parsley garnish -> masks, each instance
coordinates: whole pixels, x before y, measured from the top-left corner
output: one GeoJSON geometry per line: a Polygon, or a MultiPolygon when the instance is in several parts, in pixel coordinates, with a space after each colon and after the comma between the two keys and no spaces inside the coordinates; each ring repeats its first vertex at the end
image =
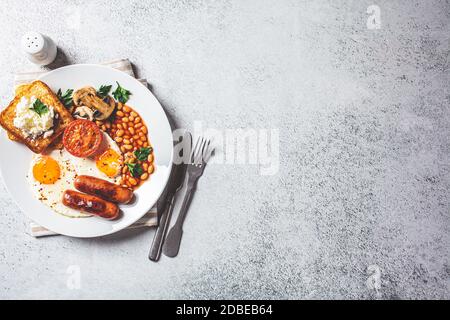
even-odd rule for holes
{"type": "Polygon", "coordinates": [[[131,95],[131,92],[128,90],[120,86],[121,85],[117,82],[116,82],[118,86],[117,88],[112,94],[116,100],[117,100],[122,103],[126,103],[129,99],[129,95],[131,95]]]}
{"type": "Polygon", "coordinates": [[[31,109],[32,110],[38,114],[41,118],[41,116],[49,111],[48,107],[43,103],[42,102],[41,100],[37,99],[36,99],[31,109]]]}
{"type": "Polygon", "coordinates": [[[151,153],[153,149],[150,147],[141,147],[141,148],[135,151],[134,153],[137,159],[141,161],[145,161],[148,157],[150,153],[151,153]]]}
{"type": "Polygon", "coordinates": [[[130,172],[133,177],[138,178],[143,174],[143,170],[140,164],[138,163],[132,164],[134,163],[127,163],[128,168],[130,172]]]}
{"type": "Polygon", "coordinates": [[[60,88],[57,92],[57,95],[59,99],[63,104],[66,108],[68,108],[72,106],[72,95],[74,90],[72,89],[67,89],[65,93],[63,95],[61,89],[60,88]]]}
{"type": "Polygon", "coordinates": [[[99,89],[97,90],[97,94],[100,98],[104,99],[109,93],[112,87],[112,85],[104,86],[106,85],[101,85],[99,89]]]}

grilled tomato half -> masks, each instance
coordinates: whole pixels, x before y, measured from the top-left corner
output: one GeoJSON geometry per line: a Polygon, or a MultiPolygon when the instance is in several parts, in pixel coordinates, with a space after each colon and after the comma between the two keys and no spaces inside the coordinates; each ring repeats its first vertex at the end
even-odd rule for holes
{"type": "Polygon", "coordinates": [[[67,151],[74,156],[82,158],[90,157],[96,154],[100,149],[102,145],[103,139],[103,134],[95,123],[88,120],[81,119],[71,122],[67,127],[64,132],[63,141],[64,146],[67,151]]]}

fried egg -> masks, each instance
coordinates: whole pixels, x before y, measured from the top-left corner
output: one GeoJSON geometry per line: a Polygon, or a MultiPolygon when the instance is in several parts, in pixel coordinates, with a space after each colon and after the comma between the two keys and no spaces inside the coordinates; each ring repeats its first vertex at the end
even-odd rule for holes
{"type": "Polygon", "coordinates": [[[110,136],[105,133],[104,145],[96,157],[90,158],[77,158],[64,149],[60,150],[54,150],[46,154],[40,155],[35,154],[32,159],[28,175],[27,174],[28,181],[35,197],[58,213],[68,217],[75,218],[89,217],[92,216],[67,207],[62,204],[62,196],[65,190],[74,189],[74,181],[78,175],[87,175],[103,179],[113,183],[119,182],[121,170],[123,166],[123,156],[117,144],[112,140],[110,136]]]}

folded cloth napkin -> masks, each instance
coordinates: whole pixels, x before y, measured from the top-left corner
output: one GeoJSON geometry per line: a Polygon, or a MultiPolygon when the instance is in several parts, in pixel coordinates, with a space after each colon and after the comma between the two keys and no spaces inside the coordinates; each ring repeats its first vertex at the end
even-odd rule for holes
{"type": "MultiPolygon", "coordinates": [[[[158,222],[156,206],[150,210],[146,215],[130,226],[125,229],[134,229],[144,227],[150,227],[157,226],[158,222]]],[[[47,236],[59,235],[59,234],[45,228],[33,222],[31,222],[29,226],[29,232],[32,236],[37,238],[47,236]]]]}
{"type": "MultiPolygon", "coordinates": [[[[17,72],[14,76],[14,85],[15,87],[19,85],[31,82],[35,80],[40,76],[48,72],[48,70],[44,70],[40,69],[40,70],[24,72],[17,72]]],[[[101,65],[108,66],[114,68],[123,72],[135,78],[135,75],[130,62],[128,59],[118,59],[120,60],[115,60],[107,62],[99,63],[101,65]]],[[[148,85],[146,79],[137,79],[146,86],[148,85]]]]}
{"type": "MultiPolygon", "coordinates": [[[[135,223],[126,229],[131,229],[143,227],[148,227],[157,226],[158,222],[156,204],[144,217],[140,219],[135,223]]],[[[37,70],[39,71],[22,72],[16,73],[14,79],[14,86],[16,87],[22,84],[31,82],[40,76],[49,71],[43,70],[37,70]]],[[[108,62],[100,63],[102,65],[108,66],[119,70],[126,73],[131,76],[135,77],[130,61],[127,59],[121,59],[108,62]]],[[[41,226],[31,222],[29,232],[32,236],[36,237],[40,237],[54,235],[58,235],[58,234],[41,226]]],[[[148,85],[146,79],[137,79],[146,86],[148,85]]]]}

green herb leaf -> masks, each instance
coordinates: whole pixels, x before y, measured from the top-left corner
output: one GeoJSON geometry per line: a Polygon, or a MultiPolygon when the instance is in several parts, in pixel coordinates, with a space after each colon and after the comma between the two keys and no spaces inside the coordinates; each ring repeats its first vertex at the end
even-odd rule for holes
{"type": "Polygon", "coordinates": [[[61,90],[60,88],[57,92],[57,95],[59,99],[63,104],[66,108],[67,108],[71,107],[73,102],[72,99],[73,89],[67,89],[65,93],[63,95],[61,90]]]}
{"type": "Polygon", "coordinates": [[[112,87],[112,85],[104,86],[106,85],[101,85],[99,89],[97,90],[97,94],[100,98],[104,99],[109,93],[112,87]]]}
{"type": "Polygon", "coordinates": [[[31,109],[32,110],[38,114],[40,116],[41,116],[49,111],[48,107],[43,103],[42,102],[41,100],[37,99],[36,99],[31,109]]]}
{"type": "Polygon", "coordinates": [[[129,95],[131,95],[131,92],[128,90],[120,86],[121,85],[117,82],[116,82],[118,86],[117,88],[112,94],[116,100],[117,100],[122,103],[126,103],[129,99],[129,95]]]}
{"type": "Polygon", "coordinates": [[[154,150],[150,147],[141,147],[141,148],[135,151],[134,153],[136,157],[139,161],[144,161],[148,158],[149,154],[154,150]]]}
{"type": "Polygon", "coordinates": [[[133,177],[138,178],[143,174],[143,169],[139,163],[127,163],[128,168],[133,177]]]}

